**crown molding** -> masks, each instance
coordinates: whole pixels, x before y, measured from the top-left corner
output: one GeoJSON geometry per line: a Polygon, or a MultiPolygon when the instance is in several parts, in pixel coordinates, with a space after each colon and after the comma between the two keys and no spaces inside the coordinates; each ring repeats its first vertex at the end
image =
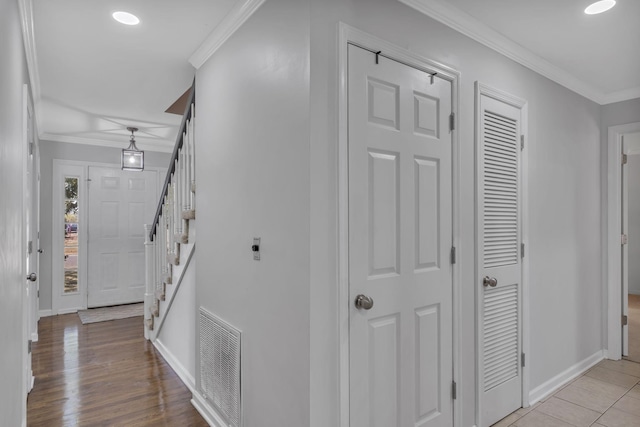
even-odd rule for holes
{"type": "MultiPolygon", "coordinates": [[[[48,141],[68,143],[106,147],[122,149],[127,147],[128,143],[128,139],[124,139],[120,141],[73,136],[58,134],[43,133],[39,135],[39,141],[48,141]]],[[[169,153],[173,152],[175,141],[161,140],[156,140],[153,142],[146,142],[136,138],[136,144],[139,149],[146,151],[169,153]]]]}
{"type": "Polygon", "coordinates": [[[633,99],[640,98],[640,87],[632,88],[607,94],[603,98],[602,104],[609,104],[633,99]]]}
{"type": "Polygon", "coordinates": [[[191,56],[188,61],[198,70],[256,11],[266,0],[246,0],[237,2],[237,3],[217,27],[209,34],[205,40],[191,56]]]}
{"type": "Polygon", "coordinates": [[[541,75],[601,105],[640,97],[640,88],[636,88],[608,94],[604,93],[564,70],[554,65],[520,45],[509,39],[460,9],[438,0],[397,0],[400,2],[436,20],[507,57],[541,75]]]}
{"type": "Polygon", "coordinates": [[[24,48],[30,84],[32,98],[34,103],[36,122],[42,118],[41,95],[39,69],[35,39],[33,15],[33,7],[32,0],[18,0],[19,7],[24,48]]]}

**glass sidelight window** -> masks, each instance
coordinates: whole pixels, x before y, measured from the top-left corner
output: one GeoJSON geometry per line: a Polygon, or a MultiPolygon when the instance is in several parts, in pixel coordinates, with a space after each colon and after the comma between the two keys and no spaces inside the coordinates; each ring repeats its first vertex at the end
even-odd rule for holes
{"type": "Polygon", "coordinates": [[[79,228],[80,219],[79,214],[78,191],[79,177],[64,177],[64,183],[65,198],[64,209],[64,294],[78,293],[78,256],[79,228]]]}

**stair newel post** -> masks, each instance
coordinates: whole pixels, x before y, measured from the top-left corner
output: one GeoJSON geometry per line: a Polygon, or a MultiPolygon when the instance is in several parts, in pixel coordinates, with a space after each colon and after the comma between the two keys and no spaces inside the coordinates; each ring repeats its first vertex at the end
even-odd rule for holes
{"type": "Polygon", "coordinates": [[[152,225],[146,224],[144,225],[145,235],[145,286],[144,309],[144,336],[147,340],[151,339],[151,332],[147,320],[152,319],[151,309],[154,302],[154,286],[156,282],[156,277],[157,273],[156,266],[156,247],[155,242],[150,239],[150,234],[152,229],[152,225]]]}

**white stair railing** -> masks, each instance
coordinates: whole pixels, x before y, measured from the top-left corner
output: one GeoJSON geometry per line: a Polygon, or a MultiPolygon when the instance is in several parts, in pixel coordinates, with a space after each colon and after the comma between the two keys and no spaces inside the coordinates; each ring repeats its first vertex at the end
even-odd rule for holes
{"type": "MultiPolygon", "coordinates": [[[[145,277],[146,281],[145,302],[145,338],[154,340],[167,313],[161,313],[161,301],[165,300],[167,286],[174,283],[173,266],[181,264],[181,245],[189,243],[189,222],[195,219],[195,190],[196,186],[195,167],[195,83],[193,84],[182,122],[159,203],[153,223],[145,226],[145,277]],[[154,320],[160,316],[159,322],[154,320]]],[[[189,260],[193,253],[193,249],[184,255],[185,261],[189,260]]],[[[164,310],[168,310],[171,305],[171,301],[164,305],[164,310]]],[[[179,279],[185,274],[181,272],[179,279]]]]}

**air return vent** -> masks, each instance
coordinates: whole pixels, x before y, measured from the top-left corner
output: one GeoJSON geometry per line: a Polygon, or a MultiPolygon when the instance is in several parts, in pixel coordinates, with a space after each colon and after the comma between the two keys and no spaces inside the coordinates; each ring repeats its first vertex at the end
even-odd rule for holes
{"type": "Polygon", "coordinates": [[[241,415],[240,362],[241,336],[240,332],[221,319],[200,307],[199,319],[200,331],[200,386],[203,397],[215,408],[219,415],[224,417],[230,427],[241,427],[241,415]]]}

